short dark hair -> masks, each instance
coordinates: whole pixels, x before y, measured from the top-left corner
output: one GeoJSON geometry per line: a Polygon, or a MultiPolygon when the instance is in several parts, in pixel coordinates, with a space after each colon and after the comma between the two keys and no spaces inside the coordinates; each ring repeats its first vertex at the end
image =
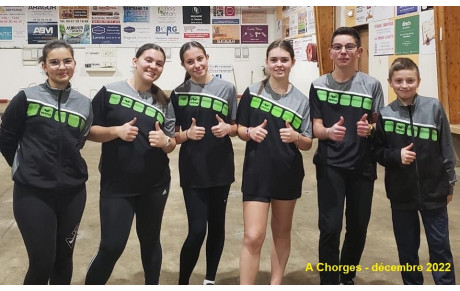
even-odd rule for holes
{"type": "Polygon", "coordinates": [[[360,47],[361,47],[361,39],[358,31],[355,29],[351,27],[338,27],[333,33],[331,39],[331,46],[333,42],[335,37],[338,35],[348,35],[353,37],[357,46],[360,47]]]}
{"type": "Polygon", "coordinates": [[[389,71],[389,77],[390,81],[393,75],[396,71],[405,70],[415,70],[417,75],[418,79],[420,79],[420,73],[419,69],[417,65],[414,61],[409,58],[405,57],[400,57],[396,59],[395,59],[391,65],[389,71]]]}

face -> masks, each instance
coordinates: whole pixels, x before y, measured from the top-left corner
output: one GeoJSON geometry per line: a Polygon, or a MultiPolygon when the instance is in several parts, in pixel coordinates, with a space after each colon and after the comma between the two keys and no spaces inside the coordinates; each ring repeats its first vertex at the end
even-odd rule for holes
{"type": "Polygon", "coordinates": [[[289,76],[291,69],[295,64],[295,60],[291,58],[291,56],[288,51],[284,50],[279,47],[277,47],[269,51],[268,57],[266,60],[266,64],[269,73],[273,78],[278,79],[289,78],[289,76]]]}
{"type": "Polygon", "coordinates": [[[139,58],[133,58],[133,65],[135,69],[135,74],[137,78],[146,83],[151,83],[157,80],[161,75],[163,71],[165,61],[163,53],[161,51],[153,49],[148,49],[143,52],[139,58]]]}
{"type": "Polygon", "coordinates": [[[349,35],[336,35],[329,50],[330,57],[336,66],[340,68],[345,68],[350,66],[354,67],[356,61],[362,53],[362,47],[357,47],[355,39],[349,35]]]}
{"type": "Polygon", "coordinates": [[[48,76],[48,81],[51,87],[58,88],[65,88],[69,83],[74,73],[75,67],[75,61],[72,56],[71,51],[66,48],[62,47],[61,48],[57,48],[50,51],[49,52],[45,61],[42,65],[43,70],[45,71],[48,76]]]}
{"type": "Polygon", "coordinates": [[[405,104],[412,104],[418,88],[420,83],[420,80],[417,74],[416,70],[400,70],[394,72],[390,80],[388,80],[389,84],[393,89],[398,98],[405,104]]]}
{"type": "Polygon", "coordinates": [[[203,50],[196,47],[192,47],[186,51],[183,56],[184,61],[183,61],[182,65],[185,69],[190,75],[192,80],[199,82],[206,78],[207,73],[208,69],[208,62],[209,56],[204,54],[203,50]]]}

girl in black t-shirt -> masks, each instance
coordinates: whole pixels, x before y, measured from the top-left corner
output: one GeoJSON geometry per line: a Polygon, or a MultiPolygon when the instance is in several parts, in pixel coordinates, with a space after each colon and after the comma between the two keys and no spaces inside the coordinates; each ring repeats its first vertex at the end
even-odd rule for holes
{"type": "Polygon", "coordinates": [[[180,183],[182,188],[187,212],[189,230],[187,238],[181,250],[179,284],[187,284],[198,259],[202,244],[208,230],[206,246],[207,268],[204,283],[214,285],[217,269],[223,249],[225,237],[225,216],[227,200],[231,184],[234,180],[234,156],[230,136],[236,136],[236,88],[228,82],[212,76],[208,71],[208,61],[209,57],[201,44],[197,42],[188,42],[183,45],[180,51],[181,64],[187,72],[185,81],[174,90],[171,95],[171,101],[174,107],[176,119],[176,141],[181,144],[179,156],[180,183]]]}

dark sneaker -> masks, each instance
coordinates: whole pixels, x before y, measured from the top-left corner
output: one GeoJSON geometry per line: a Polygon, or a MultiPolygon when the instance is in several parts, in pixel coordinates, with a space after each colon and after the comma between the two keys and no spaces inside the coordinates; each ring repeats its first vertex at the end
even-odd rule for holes
{"type": "Polygon", "coordinates": [[[340,283],[340,285],[354,285],[354,283],[353,279],[342,279],[340,283]]]}

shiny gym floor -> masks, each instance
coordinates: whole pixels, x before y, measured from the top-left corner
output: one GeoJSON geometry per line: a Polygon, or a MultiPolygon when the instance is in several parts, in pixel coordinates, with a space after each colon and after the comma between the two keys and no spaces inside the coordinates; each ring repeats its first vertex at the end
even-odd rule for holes
{"type": "MultiPolygon", "coordinates": [[[[291,253],[283,283],[287,285],[319,285],[319,275],[316,269],[318,261],[318,242],[319,232],[317,226],[318,217],[315,169],[311,159],[317,146],[316,140],[311,150],[303,153],[306,176],[303,183],[303,195],[297,202],[293,221],[291,253]]],[[[383,167],[378,167],[378,179],[375,184],[372,214],[368,230],[367,242],[361,261],[362,271],[357,274],[355,283],[361,285],[382,285],[403,284],[399,272],[383,271],[375,267],[398,265],[398,257],[392,229],[391,214],[389,201],[386,197],[383,182],[383,167]]],[[[12,205],[12,194],[13,184],[10,178],[10,168],[2,157],[0,163],[0,284],[16,285],[22,283],[27,269],[28,261],[25,246],[13,216],[12,205]]],[[[97,250],[100,238],[98,201],[100,175],[97,168],[100,154],[100,144],[88,141],[82,151],[89,168],[89,179],[87,183],[87,203],[80,227],[74,254],[74,268],[72,284],[83,284],[89,262],[97,250]]],[[[179,267],[179,256],[181,247],[187,234],[187,221],[184,203],[178,175],[178,158],[179,146],[169,155],[172,175],[172,185],[164,215],[161,238],[163,249],[163,260],[160,284],[165,285],[177,284],[179,267]]],[[[245,143],[236,138],[232,138],[235,152],[236,180],[232,185],[227,205],[226,238],[225,245],[216,280],[217,285],[233,285],[239,283],[239,258],[243,236],[242,204],[241,185],[245,143]]],[[[127,285],[139,285],[144,283],[144,279],[137,236],[133,226],[126,249],[116,265],[108,284],[127,285]]],[[[457,284],[460,280],[460,181],[455,190],[453,201],[449,204],[450,232],[451,245],[454,256],[457,284]]],[[[270,284],[270,265],[271,233],[269,227],[261,256],[260,270],[256,284],[270,284]]],[[[434,284],[430,272],[426,271],[429,258],[425,236],[423,232],[421,236],[420,259],[424,270],[425,284],[434,284]]],[[[205,273],[205,256],[203,247],[199,260],[190,281],[191,284],[202,284],[205,273]]],[[[459,181],[460,168],[456,167],[457,178],[459,181]]]]}

